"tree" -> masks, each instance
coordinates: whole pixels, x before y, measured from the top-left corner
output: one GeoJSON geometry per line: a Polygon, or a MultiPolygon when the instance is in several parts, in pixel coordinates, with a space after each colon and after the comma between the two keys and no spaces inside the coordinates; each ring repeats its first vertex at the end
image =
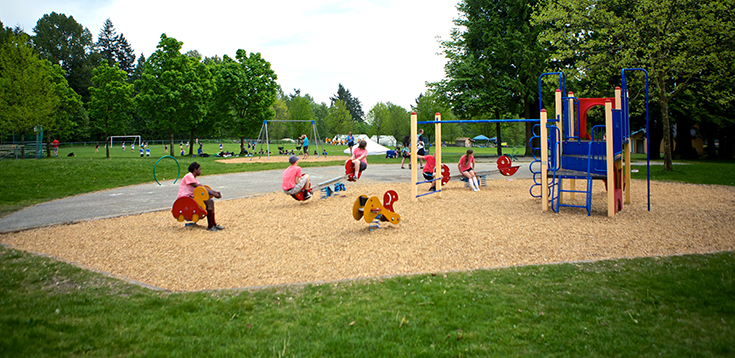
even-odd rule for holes
{"type": "Polygon", "coordinates": [[[581,2],[570,0],[553,0],[544,4],[536,17],[536,23],[543,24],[545,29],[540,39],[545,46],[555,49],[553,57],[575,64],[568,69],[573,75],[583,77],[610,77],[614,71],[624,68],[639,67],[648,70],[652,87],[652,97],[659,107],[663,124],[664,168],[667,172],[672,170],[671,102],[694,83],[707,83],[710,88],[726,88],[722,93],[712,93],[720,99],[732,98],[733,68],[733,34],[735,19],[732,0],[702,2],[691,0],[650,0],[623,2],[615,0],[599,0],[588,2],[581,2]],[[720,86],[728,82],[730,86],[720,86]]]}
{"type": "Polygon", "coordinates": [[[325,119],[325,123],[327,128],[327,136],[331,137],[338,134],[344,134],[353,131],[354,122],[350,113],[345,103],[341,100],[336,100],[328,110],[328,114],[325,119]]]}
{"type": "MultiPolygon", "coordinates": [[[[7,131],[13,131],[20,134],[21,145],[24,145],[24,135],[38,125],[43,125],[48,122],[56,110],[60,100],[50,71],[51,64],[34,53],[26,35],[16,36],[11,33],[0,48],[0,127],[7,131]]],[[[20,154],[25,157],[24,146],[20,154]]]]}
{"type": "MultiPolygon", "coordinates": [[[[421,94],[416,100],[416,105],[413,110],[417,113],[417,119],[420,121],[434,121],[436,112],[442,114],[442,120],[447,120],[456,119],[451,110],[448,99],[443,92],[439,92],[435,90],[429,89],[425,94],[421,94]]],[[[457,124],[444,124],[442,127],[442,136],[453,140],[456,135],[459,128],[457,124]]],[[[429,125],[424,128],[426,136],[430,137],[434,135],[434,125],[429,125]]],[[[411,128],[407,128],[406,135],[411,128]]]]}
{"type": "MultiPolygon", "coordinates": [[[[300,96],[293,97],[289,103],[289,114],[291,120],[296,120],[309,121],[314,120],[314,114],[312,109],[310,97],[306,96],[300,96]]],[[[296,137],[305,134],[309,135],[310,133],[311,123],[305,122],[300,123],[296,123],[290,126],[289,126],[287,134],[290,137],[296,137]]]]}
{"type": "MultiPolygon", "coordinates": [[[[537,39],[542,27],[532,25],[530,21],[537,0],[463,0],[457,7],[462,16],[454,21],[456,28],[452,30],[451,40],[441,42],[448,62],[445,67],[446,79],[438,83],[432,84],[431,87],[445,93],[450,100],[453,113],[466,118],[485,116],[496,118],[503,112],[515,113],[525,118],[538,118],[537,91],[537,79],[545,65],[547,58],[546,51],[539,44],[537,39]]],[[[531,137],[532,123],[526,129],[527,137],[531,137]]],[[[526,153],[530,155],[530,147],[526,146],[526,153]]]]}
{"type": "Polygon", "coordinates": [[[88,89],[91,84],[91,76],[90,55],[93,46],[91,33],[71,16],[52,12],[39,19],[34,29],[35,35],[32,40],[36,50],[40,53],[41,57],[61,66],[66,73],[66,77],[69,84],[86,102],[89,94],[88,89]]]}
{"type": "Polygon", "coordinates": [[[377,102],[368,112],[366,123],[370,126],[371,132],[367,135],[376,135],[379,140],[379,136],[384,132],[386,122],[387,123],[389,114],[387,105],[382,102],[377,102]]]}
{"type": "Polygon", "coordinates": [[[252,53],[248,56],[246,50],[238,49],[235,60],[225,55],[215,76],[217,93],[215,97],[219,108],[226,114],[228,126],[240,139],[241,153],[245,148],[245,138],[255,136],[263,121],[273,118],[275,113],[271,108],[276,99],[278,87],[276,82],[277,76],[271,68],[270,63],[261,57],[261,53],[252,53]]]}
{"type": "Polygon", "coordinates": [[[84,133],[87,129],[86,117],[81,98],[69,85],[65,77],[65,72],[57,65],[52,65],[46,62],[54,85],[54,90],[59,99],[59,103],[52,114],[45,123],[43,127],[46,134],[47,150],[47,157],[51,157],[51,142],[54,135],[58,137],[63,135],[69,137],[76,133],[84,133]],[[81,130],[83,132],[76,132],[75,129],[81,130]]]}
{"type": "Polygon", "coordinates": [[[98,40],[94,45],[103,60],[107,60],[110,66],[117,64],[120,69],[131,75],[135,67],[135,56],[134,52],[129,44],[123,34],[117,34],[113,24],[109,18],[107,18],[98,36],[98,40]]]}
{"type": "MultiPolygon", "coordinates": [[[[211,88],[207,82],[206,75],[207,70],[197,66],[198,60],[184,55],[179,52],[183,43],[162,34],[157,49],[148,59],[144,67],[141,79],[135,82],[139,92],[135,98],[140,114],[148,120],[151,128],[168,133],[170,145],[170,155],[174,155],[173,142],[174,133],[182,131],[188,131],[207,114],[207,102],[211,95],[211,88]]],[[[190,131],[190,141],[193,135],[190,131]]]]}
{"type": "MultiPolygon", "coordinates": [[[[121,133],[124,129],[127,123],[131,118],[131,114],[134,109],[134,103],[132,95],[133,91],[133,85],[126,82],[127,77],[127,73],[119,68],[118,63],[110,66],[106,60],[102,60],[101,64],[94,71],[94,75],[92,79],[94,86],[90,88],[91,98],[89,106],[94,126],[104,134],[104,139],[115,133],[121,133]]],[[[106,157],[110,158],[110,147],[106,145],[106,157]]]]}
{"type": "Polygon", "coordinates": [[[342,84],[339,84],[337,93],[334,97],[330,97],[331,102],[330,106],[334,104],[338,100],[342,100],[346,104],[347,108],[350,112],[354,121],[359,123],[364,121],[364,113],[362,109],[361,104],[358,98],[351,95],[350,91],[344,88],[342,84]]]}

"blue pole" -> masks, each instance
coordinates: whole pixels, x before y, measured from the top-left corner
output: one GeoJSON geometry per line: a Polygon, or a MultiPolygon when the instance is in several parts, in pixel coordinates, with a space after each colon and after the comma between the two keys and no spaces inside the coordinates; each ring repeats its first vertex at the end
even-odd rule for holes
{"type": "MultiPolygon", "coordinates": [[[[622,83],[623,87],[623,91],[627,91],[627,82],[625,74],[625,71],[642,71],[645,75],[645,90],[646,118],[646,138],[647,150],[646,154],[647,160],[647,187],[648,207],[648,211],[650,211],[650,151],[651,146],[650,143],[649,116],[649,78],[648,74],[646,70],[642,68],[627,68],[621,70],[622,83]]],[[[627,112],[627,100],[624,105],[627,112]]],[[[624,92],[622,95],[625,97],[624,92]]]]}

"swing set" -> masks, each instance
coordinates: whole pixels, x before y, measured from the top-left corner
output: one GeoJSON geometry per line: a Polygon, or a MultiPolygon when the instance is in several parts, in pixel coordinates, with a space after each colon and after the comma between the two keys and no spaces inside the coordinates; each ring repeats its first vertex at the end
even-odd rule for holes
{"type": "MultiPolygon", "coordinates": [[[[260,143],[260,153],[258,159],[262,157],[263,138],[266,145],[266,149],[267,159],[270,160],[270,151],[269,144],[270,142],[268,134],[268,122],[311,122],[311,137],[315,142],[316,155],[319,157],[321,152],[319,149],[320,139],[316,125],[314,120],[264,120],[260,131],[256,143],[260,143]]],[[[250,159],[251,160],[256,156],[254,152],[250,159]]],[[[323,144],[321,149],[324,149],[323,144]]]]}

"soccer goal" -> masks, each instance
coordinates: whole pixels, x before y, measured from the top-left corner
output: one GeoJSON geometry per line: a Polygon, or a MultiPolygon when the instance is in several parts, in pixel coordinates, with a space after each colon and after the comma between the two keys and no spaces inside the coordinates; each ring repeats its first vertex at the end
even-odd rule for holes
{"type": "Polygon", "coordinates": [[[124,142],[128,142],[127,138],[128,139],[132,139],[132,144],[135,145],[137,141],[137,145],[140,146],[142,142],[141,141],[141,136],[139,135],[131,135],[129,136],[112,136],[108,137],[108,148],[111,149],[114,147],[114,142],[118,142],[119,143],[124,142]]]}

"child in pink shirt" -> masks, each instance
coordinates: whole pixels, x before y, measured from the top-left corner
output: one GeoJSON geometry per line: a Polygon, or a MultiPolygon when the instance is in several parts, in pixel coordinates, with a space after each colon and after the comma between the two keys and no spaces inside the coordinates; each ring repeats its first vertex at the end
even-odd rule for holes
{"type": "Polygon", "coordinates": [[[366,159],[368,151],[366,148],[367,143],[364,139],[359,142],[358,147],[352,151],[352,154],[349,160],[350,162],[351,160],[354,166],[354,170],[353,181],[356,181],[359,176],[359,173],[366,170],[367,166],[367,161],[366,159]]]}
{"type": "MultiPolygon", "coordinates": [[[[293,154],[289,159],[290,166],[284,171],[282,178],[282,188],[285,193],[289,195],[294,195],[306,188],[310,188],[310,178],[308,174],[302,174],[302,170],[298,165],[299,158],[293,154]]],[[[304,195],[304,200],[308,199],[310,195],[308,191],[304,195]]]]}
{"type": "Polygon", "coordinates": [[[479,186],[474,168],[475,162],[472,149],[467,149],[466,154],[461,157],[458,163],[458,168],[461,175],[467,179],[473,191],[480,191],[479,186]]]}
{"type": "MultiPolygon", "coordinates": [[[[177,197],[193,197],[194,189],[202,184],[195,178],[201,174],[201,170],[200,165],[196,162],[192,162],[188,168],[189,172],[182,179],[177,197]]],[[[204,202],[206,207],[208,226],[207,230],[212,231],[217,231],[222,230],[226,227],[216,224],[215,220],[214,203],[212,199],[209,199],[204,202]]],[[[220,198],[222,197],[220,192],[212,190],[209,194],[216,198],[220,198]]]]}

